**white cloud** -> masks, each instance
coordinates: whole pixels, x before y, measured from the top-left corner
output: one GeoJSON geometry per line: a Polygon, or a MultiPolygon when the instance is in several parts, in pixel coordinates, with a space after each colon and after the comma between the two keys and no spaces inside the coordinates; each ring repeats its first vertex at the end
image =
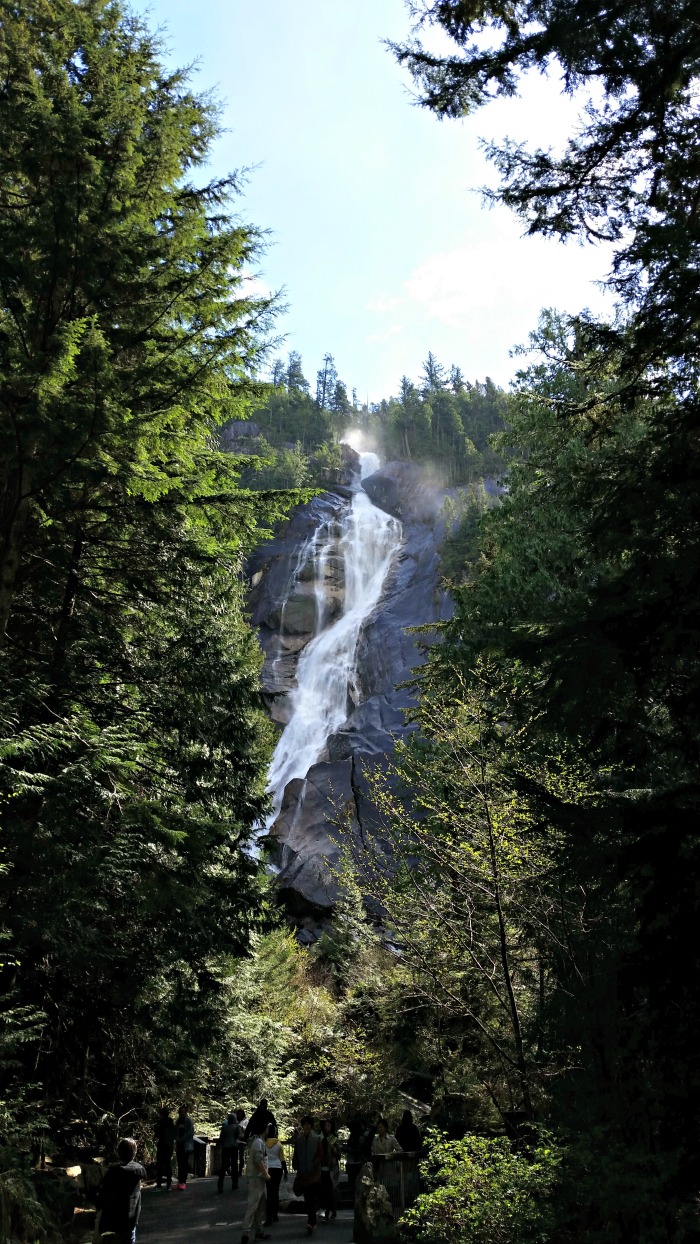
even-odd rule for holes
{"type": "Polygon", "coordinates": [[[506,226],[495,235],[451,250],[439,251],[422,262],[403,283],[407,301],[427,317],[454,328],[466,328],[476,318],[494,318],[494,331],[501,318],[511,319],[513,312],[527,311],[534,315],[544,306],[557,306],[564,310],[578,310],[585,305],[601,308],[605,298],[594,282],[603,278],[610,258],[601,251],[574,245],[565,246],[540,238],[523,238],[506,226]]]}
{"type": "Polygon", "coordinates": [[[401,307],[405,312],[459,331],[478,329],[480,335],[490,331],[502,341],[510,325],[526,322],[533,326],[542,307],[551,306],[574,312],[587,305],[600,312],[611,304],[595,283],[603,278],[610,262],[610,253],[604,249],[563,244],[541,238],[521,237],[516,222],[504,212],[496,210],[490,214],[488,228],[480,231],[480,237],[460,246],[436,252],[417,265],[402,284],[400,296],[383,295],[374,299],[369,308],[380,315],[401,307]]]}
{"type": "Polygon", "coordinates": [[[385,330],[369,334],[366,339],[368,343],[379,343],[384,342],[397,335],[402,331],[402,326],[398,324],[394,324],[385,330]]]}
{"type": "Polygon", "coordinates": [[[403,297],[379,295],[367,304],[367,310],[379,313],[385,313],[394,310],[404,302],[403,297]]]}
{"type": "Polygon", "coordinates": [[[269,285],[264,281],[259,273],[248,271],[242,272],[243,287],[243,291],[246,297],[267,298],[271,297],[273,292],[269,285]]]}

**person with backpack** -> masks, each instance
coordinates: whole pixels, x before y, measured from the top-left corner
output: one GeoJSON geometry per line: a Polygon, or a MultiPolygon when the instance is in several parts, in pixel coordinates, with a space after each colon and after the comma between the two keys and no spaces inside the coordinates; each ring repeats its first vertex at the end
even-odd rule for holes
{"type": "Polygon", "coordinates": [[[321,1137],[313,1131],[313,1119],[308,1115],[301,1119],[301,1132],[295,1141],[293,1159],[293,1168],[297,1172],[293,1187],[294,1193],[303,1197],[307,1214],[307,1234],[310,1235],[317,1230],[317,1211],[318,1195],[321,1178],[321,1137]]]}
{"type": "Polygon", "coordinates": [[[235,1112],[231,1110],[221,1129],[220,1135],[221,1163],[218,1177],[217,1190],[219,1194],[223,1193],[225,1175],[230,1172],[232,1184],[232,1191],[238,1189],[239,1173],[239,1141],[241,1137],[241,1129],[235,1112]]]}

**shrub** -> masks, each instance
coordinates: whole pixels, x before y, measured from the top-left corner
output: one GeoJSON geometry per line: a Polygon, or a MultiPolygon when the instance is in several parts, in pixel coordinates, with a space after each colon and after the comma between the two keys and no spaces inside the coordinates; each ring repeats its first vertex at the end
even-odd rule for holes
{"type": "Polygon", "coordinates": [[[549,1240],[552,1226],[551,1196],[562,1154],[542,1138],[533,1150],[515,1153],[506,1137],[491,1139],[469,1136],[460,1141],[437,1140],[422,1166],[429,1188],[403,1216],[400,1225],[400,1240],[430,1244],[530,1244],[549,1240]]]}

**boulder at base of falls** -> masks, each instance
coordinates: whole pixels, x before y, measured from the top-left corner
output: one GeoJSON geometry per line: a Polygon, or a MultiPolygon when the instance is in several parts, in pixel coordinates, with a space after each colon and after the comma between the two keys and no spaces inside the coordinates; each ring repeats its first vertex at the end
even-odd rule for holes
{"type": "Polygon", "coordinates": [[[418,522],[433,523],[438,519],[445,495],[444,489],[431,480],[429,473],[422,467],[409,461],[393,461],[362,481],[362,488],[377,507],[405,522],[418,522]]]}

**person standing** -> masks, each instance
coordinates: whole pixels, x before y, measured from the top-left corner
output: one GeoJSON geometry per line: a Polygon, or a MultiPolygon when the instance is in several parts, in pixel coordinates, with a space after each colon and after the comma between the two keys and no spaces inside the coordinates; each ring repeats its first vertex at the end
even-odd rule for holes
{"type": "Polygon", "coordinates": [[[167,1190],[171,1191],[172,1179],[172,1159],[175,1142],[176,1128],[175,1122],[170,1115],[168,1108],[164,1106],[160,1111],[154,1130],[154,1137],[156,1144],[156,1187],[161,1187],[165,1178],[167,1190]]]}
{"type": "Polygon", "coordinates": [[[311,1235],[317,1228],[317,1208],[319,1187],[321,1178],[321,1137],[313,1131],[313,1119],[308,1115],[301,1119],[302,1132],[295,1141],[293,1159],[293,1167],[297,1173],[293,1190],[302,1194],[307,1214],[307,1234],[311,1235]]]}
{"type": "Polygon", "coordinates": [[[412,1112],[407,1109],[404,1112],[400,1123],[396,1131],[396,1139],[404,1153],[419,1153],[422,1145],[421,1136],[418,1128],[413,1120],[412,1112]]]}
{"type": "Polygon", "coordinates": [[[271,1180],[267,1166],[266,1140],[266,1127],[262,1136],[254,1135],[250,1138],[247,1148],[245,1173],[247,1180],[247,1203],[242,1225],[241,1244],[249,1244],[251,1229],[254,1229],[256,1240],[270,1239],[270,1235],[262,1230],[266,1214],[266,1189],[271,1180]]]}
{"type": "Polygon", "coordinates": [[[336,1218],[335,1197],[335,1188],[339,1171],[340,1146],[332,1120],[326,1119],[321,1122],[321,1159],[320,1172],[321,1176],[319,1194],[322,1215],[327,1220],[336,1218]]]}
{"type": "Polygon", "coordinates": [[[371,1151],[373,1156],[381,1156],[390,1157],[402,1153],[402,1149],[395,1136],[389,1132],[387,1119],[380,1118],[377,1124],[377,1131],[372,1141],[372,1147],[371,1151]]]}
{"type": "Polygon", "coordinates": [[[267,1187],[267,1209],[266,1226],[278,1222],[279,1206],[279,1193],[282,1176],[286,1181],[288,1177],[288,1171],[283,1146],[279,1140],[277,1127],[269,1123],[267,1130],[266,1144],[267,1150],[267,1164],[270,1181],[267,1187]]]}
{"type": "Polygon", "coordinates": [[[239,1123],[240,1133],[238,1144],[238,1171],[239,1177],[243,1174],[245,1162],[246,1150],[246,1144],[245,1135],[249,1120],[246,1116],[245,1112],[242,1108],[236,1109],[236,1117],[239,1123]]]}
{"type": "Polygon", "coordinates": [[[267,1098],[263,1098],[255,1109],[246,1125],[244,1132],[244,1138],[247,1142],[252,1135],[263,1135],[266,1127],[271,1124],[277,1129],[277,1124],[274,1115],[268,1106],[267,1098]]]}
{"type": "Polygon", "coordinates": [[[143,1166],[135,1161],[137,1142],[129,1137],[119,1141],[117,1148],[118,1164],[109,1167],[95,1198],[101,1213],[99,1230],[101,1237],[109,1236],[113,1244],[135,1244],[138,1223],[141,1207],[141,1181],[146,1178],[146,1171],[143,1166]]]}
{"type": "Polygon", "coordinates": [[[177,1186],[180,1191],[186,1189],[190,1155],[194,1152],[194,1126],[192,1120],[188,1115],[186,1107],[183,1103],[178,1110],[178,1117],[176,1123],[176,1153],[178,1173],[178,1181],[177,1186]]]}
{"type": "Polygon", "coordinates": [[[219,1194],[223,1193],[224,1182],[226,1174],[230,1172],[232,1183],[232,1190],[237,1190],[239,1178],[239,1140],[241,1136],[241,1131],[236,1114],[232,1110],[222,1126],[220,1135],[221,1163],[218,1179],[217,1190],[219,1194]]]}
{"type": "Polygon", "coordinates": [[[346,1150],[346,1168],[349,1191],[354,1200],[355,1185],[361,1168],[366,1158],[364,1139],[365,1127],[358,1115],[349,1123],[349,1133],[346,1150]]]}

